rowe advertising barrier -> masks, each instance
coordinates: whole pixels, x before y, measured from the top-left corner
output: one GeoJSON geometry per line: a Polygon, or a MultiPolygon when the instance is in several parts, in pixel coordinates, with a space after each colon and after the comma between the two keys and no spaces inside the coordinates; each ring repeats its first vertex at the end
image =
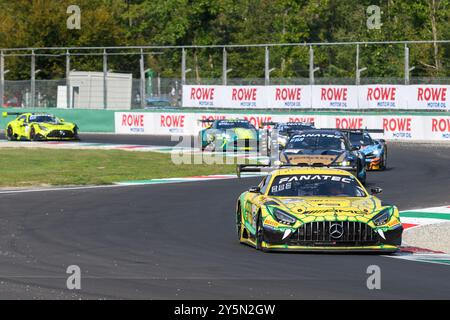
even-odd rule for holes
{"type": "Polygon", "coordinates": [[[292,86],[218,86],[196,85],[184,85],[183,90],[183,107],[206,108],[251,109],[369,109],[396,109],[425,110],[450,110],[450,85],[384,85],[340,86],[336,85],[292,86]]]}
{"type": "Polygon", "coordinates": [[[201,129],[205,128],[206,124],[199,121],[206,119],[247,119],[257,128],[264,122],[305,122],[314,123],[317,128],[350,128],[357,129],[362,128],[385,129],[384,135],[373,135],[376,137],[391,140],[433,140],[450,141],[450,116],[426,115],[392,115],[388,114],[372,115],[351,115],[347,116],[323,114],[299,115],[285,113],[248,115],[235,113],[216,113],[200,112],[196,113],[180,112],[144,112],[140,113],[130,112],[115,112],[115,132],[122,134],[174,135],[197,135],[201,129]]]}

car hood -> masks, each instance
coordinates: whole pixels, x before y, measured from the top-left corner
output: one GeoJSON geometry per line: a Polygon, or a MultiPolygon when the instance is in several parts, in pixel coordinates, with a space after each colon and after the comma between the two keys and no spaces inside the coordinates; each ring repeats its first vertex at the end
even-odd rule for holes
{"type": "Polygon", "coordinates": [[[360,198],[338,197],[303,197],[293,198],[283,197],[271,198],[272,201],[278,203],[281,208],[286,210],[301,219],[309,216],[320,217],[324,217],[331,220],[336,218],[343,219],[350,217],[370,217],[382,209],[380,200],[371,196],[360,198]]]}
{"type": "Polygon", "coordinates": [[[341,162],[345,160],[347,156],[347,151],[337,150],[311,149],[293,150],[295,149],[286,149],[281,155],[280,160],[284,162],[294,164],[294,165],[298,164],[305,163],[309,165],[317,164],[326,165],[330,165],[336,162],[341,162]]]}
{"type": "Polygon", "coordinates": [[[361,152],[367,155],[368,154],[369,154],[378,149],[378,145],[365,145],[367,146],[362,146],[360,150],[361,150],[361,152]]]}
{"type": "Polygon", "coordinates": [[[219,132],[219,135],[224,134],[228,134],[235,138],[240,139],[256,139],[256,131],[251,129],[239,128],[232,128],[234,129],[229,129],[219,132]]]}
{"type": "Polygon", "coordinates": [[[45,127],[49,129],[56,130],[70,130],[75,126],[73,125],[75,124],[66,122],[62,123],[43,122],[40,122],[35,124],[45,127]]]}

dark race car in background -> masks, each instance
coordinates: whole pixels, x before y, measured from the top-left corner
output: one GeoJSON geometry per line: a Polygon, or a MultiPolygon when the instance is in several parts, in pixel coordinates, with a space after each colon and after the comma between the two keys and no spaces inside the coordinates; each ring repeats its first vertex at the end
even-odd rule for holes
{"type": "Polygon", "coordinates": [[[299,122],[265,122],[261,125],[265,128],[264,133],[267,140],[267,148],[270,153],[277,145],[279,151],[280,150],[284,149],[291,136],[292,136],[306,130],[316,129],[315,128],[313,123],[299,122]],[[269,129],[268,127],[272,127],[269,129]]]}
{"type": "Polygon", "coordinates": [[[315,130],[306,130],[299,134],[292,136],[287,144],[285,149],[280,153],[279,162],[280,165],[288,164],[289,165],[312,166],[318,167],[319,166],[333,167],[352,172],[363,184],[366,182],[366,174],[365,155],[356,147],[352,146],[345,133],[337,130],[327,130],[317,129],[315,130]]]}
{"type": "Polygon", "coordinates": [[[369,133],[384,133],[384,130],[372,129],[362,129],[360,130],[345,130],[348,136],[348,138],[353,147],[359,148],[361,152],[365,155],[366,163],[366,168],[369,170],[385,170],[387,166],[387,156],[388,152],[386,142],[384,139],[373,139],[369,133]]]}
{"type": "Polygon", "coordinates": [[[208,123],[208,127],[199,132],[199,145],[202,151],[206,150],[211,151],[259,151],[259,146],[260,134],[258,129],[255,128],[248,120],[234,119],[224,119],[222,120],[199,120],[203,123],[208,123]]]}

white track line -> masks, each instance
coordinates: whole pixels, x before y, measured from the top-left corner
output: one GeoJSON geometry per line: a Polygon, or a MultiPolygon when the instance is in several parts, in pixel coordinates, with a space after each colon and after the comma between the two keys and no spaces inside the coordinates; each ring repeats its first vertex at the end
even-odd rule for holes
{"type": "Polygon", "coordinates": [[[106,188],[121,187],[132,186],[130,185],[97,185],[95,186],[88,186],[70,187],[50,188],[34,189],[12,190],[4,190],[0,191],[0,194],[7,194],[26,193],[38,192],[57,191],[63,191],[93,189],[106,188]]]}

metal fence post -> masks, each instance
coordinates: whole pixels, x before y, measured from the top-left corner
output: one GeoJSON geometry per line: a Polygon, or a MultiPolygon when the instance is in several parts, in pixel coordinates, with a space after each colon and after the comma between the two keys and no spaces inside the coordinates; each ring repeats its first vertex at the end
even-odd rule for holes
{"type": "Polygon", "coordinates": [[[409,85],[410,83],[410,75],[409,58],[409,48],[407,44],[405,44],[405,61],[404,65],[405,81],[405,85],[409,85]]]}
{"type": "Polygon", "coordinates": [[[360,86],[360,72],[359,63],[360,51],[360,47],[358,43],[356,46],[356,85],[360,86]]]}
{"type": "Polygon", "coordinates": [[[309,79],[310,85],[314,85],[315,80],[314,77],[314,51],[312,46],[310,46],[309,55],[309,79]]]}
{"type": "Polygon", "coordinates": [[[222,83],[223,85],[227,85],[227,52],[225,46],[223,49],[223,56],[222,73],[222,83]]]}
{"type": "Polygon", "coordinates": [[[182,56],[181,67],[181,71],[182,85],[185,85],[186,83],[186,52],[184,46],[182,49],[182,56]]]}
{"type": "Polygon", "coordinates": [[[141,104],[141,108],[144,109],[145,107],[145,74],[144,57],[143,50],[141,47],[140,54],[140,94],[141,98],[140,102],[141,104]]]}
{"type": "Polygon", "coordinates": [[[107,101],[107,71],[108,73],[107,64],[107,55],[106,48],[103,53],[103,101],[104,109],[107,109],[108,104],[107,101]]]}
{"type": "Polygon", "coordinates": [[[33,108],[35,107],[35,54],[34,50],[32,50],[31,59],[31,78],[30,97],[30,107],[33,108]]]}
{"type": "Polygon", "coordinates": [[[270,61],[270,55],[268,47],[266,45],[265,50],[265,84],[266,86],[270,84],[270,65],[269,67],[270,61]]]}
{"type": "Polygon", "coordinates": [[[4,86],[5,82],[4,77],[4,53],[2,50],[0,53],[0,108],[4,106],[4,86]]]}
{"type": "Polygon", "coordinates": [[[160,73],[158,73],[157,78],[157,89],[158,97],[161,97],[161,80],[160,73]]]}
{"type": "Polygon", "coordinates": [[[71,108],[72,107],[71,102],[71,96],[70,77],[70,67],[71,69],[70,62],[70,53],[68,49],[66,52],[66,98],[67,108],[71,108]]]}

